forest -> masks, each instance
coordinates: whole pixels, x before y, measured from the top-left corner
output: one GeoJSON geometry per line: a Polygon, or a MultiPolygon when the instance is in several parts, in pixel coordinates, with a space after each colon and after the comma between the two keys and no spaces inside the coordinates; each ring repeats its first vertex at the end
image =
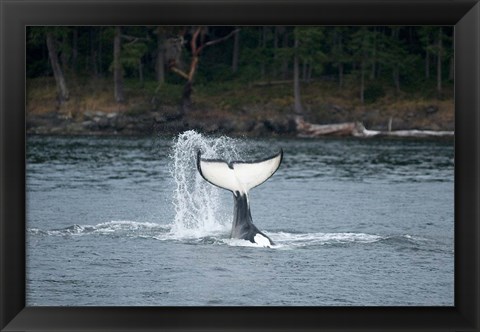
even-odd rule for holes
{"type": "Polygon", "coordinates": [[[299,131],[298,119],[314,124],[333,124],[358,122],[370,129],[384,130],[403,129],[454,130],[453,84],[454,74],[453,28],[449,26],[142,26],[74,26],[46,27],[37,26],[26,29],[27,129],[32,133],[84,134],[88,133],[139,134],[172,134],[191,127],[206,132],[248,135],[293,134],[299,131]]]}

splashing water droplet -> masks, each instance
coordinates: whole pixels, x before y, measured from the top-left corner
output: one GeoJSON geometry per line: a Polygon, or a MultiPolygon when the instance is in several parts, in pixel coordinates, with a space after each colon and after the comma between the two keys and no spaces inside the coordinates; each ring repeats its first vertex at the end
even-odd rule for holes
{"type": "Polygon", "coordinates": [[[175,217],[170,232],[176,237],[200,237],[221,232],[228,232],[231,226],[232,211],[230,203],[223,202],[224,199],[231,199],[230,195],[206,182],[197,171],[196,162],[197,154],[199,150],[205,158],[210,158],[230,160],[239,159],[237,140],[223,136],[219,137],[206,137],[195,131],[191,130],[182,133],[175,139],[171,156],[172,162],[171,172],[175,183],[175,188],[173,196],[173,203],[175,207],[175,217]]]}

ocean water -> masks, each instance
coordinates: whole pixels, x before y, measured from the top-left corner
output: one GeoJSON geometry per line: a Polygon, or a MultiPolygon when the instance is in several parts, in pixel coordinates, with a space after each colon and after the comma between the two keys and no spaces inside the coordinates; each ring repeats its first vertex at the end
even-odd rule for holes
{"type": "Polygon", "coordinates": [[[208,137],[190,130],[174,138],[74,137],[31,136],[27,140],[27,276],[27,306],[454,306],[454,148],[451,140],[325,139],[263,139],[208,137]],[[232,194],[209,184],[200,177],[195,166],[196,152],[200,149],[205,157],[233,160],[252,159],[275,153],[281,147],[284,151],[283,163],[272,178],[250,192],[251,210],[254,223],[276,243],[273,248],[261,248],[247,241],[229,238],[233,208],[232,194]]]}

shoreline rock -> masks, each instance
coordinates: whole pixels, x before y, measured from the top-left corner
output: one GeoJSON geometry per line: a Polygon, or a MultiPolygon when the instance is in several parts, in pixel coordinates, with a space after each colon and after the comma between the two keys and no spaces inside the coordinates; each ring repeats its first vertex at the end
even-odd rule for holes
{"type": "Polygon", "coordinates": [[[412,136],[421,137],[453,136],[447,128],[440,128],[435,123],[429,128],[407,128],[403,121],[396,119],[396,124],[402,124],[402,128],[388,133],[384,126],[379,126],[366,130],[363,123],[359,122],[365,130],[366,135],[359,135],[355,125],[358,121],[350,122],[346,121],[324,124],[310,123],[291,116],[260,118],[255,119],[245,114],[234,116],[203,114],[199,111],[183,115],[173,108],[164,112],[154,111],[132,115],[128,113],[88,111],[76,117],[69,117],[62,114],[53,112],[40,115],[27,114],[26,129],[29,135],[117,135],[121,136],[144,135],[174,135],[185,130],[192,129],[211,134],[238,136],[289,136],[312,137],[335,135],[333,136],[357,136],[368,137],[372,136],[409,137],[408,133],[413,133],[412,136]],[[367,134],[375,131],[375,136],[367,134]],[[357,134],[353,134],[354,130],[357,134]]]}

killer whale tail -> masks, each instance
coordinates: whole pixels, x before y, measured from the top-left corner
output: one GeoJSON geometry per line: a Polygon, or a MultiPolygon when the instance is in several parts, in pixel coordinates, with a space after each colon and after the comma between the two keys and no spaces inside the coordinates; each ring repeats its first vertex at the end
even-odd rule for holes
{"type": "Polygon", "coordinates": [[[215,159],[203,159],[199,150],[197,156],[197,168],[202,177],[210,183],[218,187],[232,191],[236,195],[240,195],[247,194],[249,190],[263,183],[273,175],[279,167],[283,158],[283,151],[281,148],[278,153],[273,156],[259,160],[253,161],[237,161],[227,162],[223,160],[215,159]]]}
{"type": "Polygon", "coordinates": [[[231,234],[231,238],[237,238],[247,240],[265,247],[269,247],[273,245],[273,241],[264,234],[253,224],[250,209],[248,195],[249,190],[261,184],[270,178],[276,171],[279,167],[283,157],[283,150],[281,150],[275,155],[264,159],[252,161],[237,161],[227,162],[223,160],[213,159],[202,159],[200,150],[197,154],[197,168],[202,177],[208,182],[218,187],[231,191],[234,196],[234,215],[231,234]]]}

